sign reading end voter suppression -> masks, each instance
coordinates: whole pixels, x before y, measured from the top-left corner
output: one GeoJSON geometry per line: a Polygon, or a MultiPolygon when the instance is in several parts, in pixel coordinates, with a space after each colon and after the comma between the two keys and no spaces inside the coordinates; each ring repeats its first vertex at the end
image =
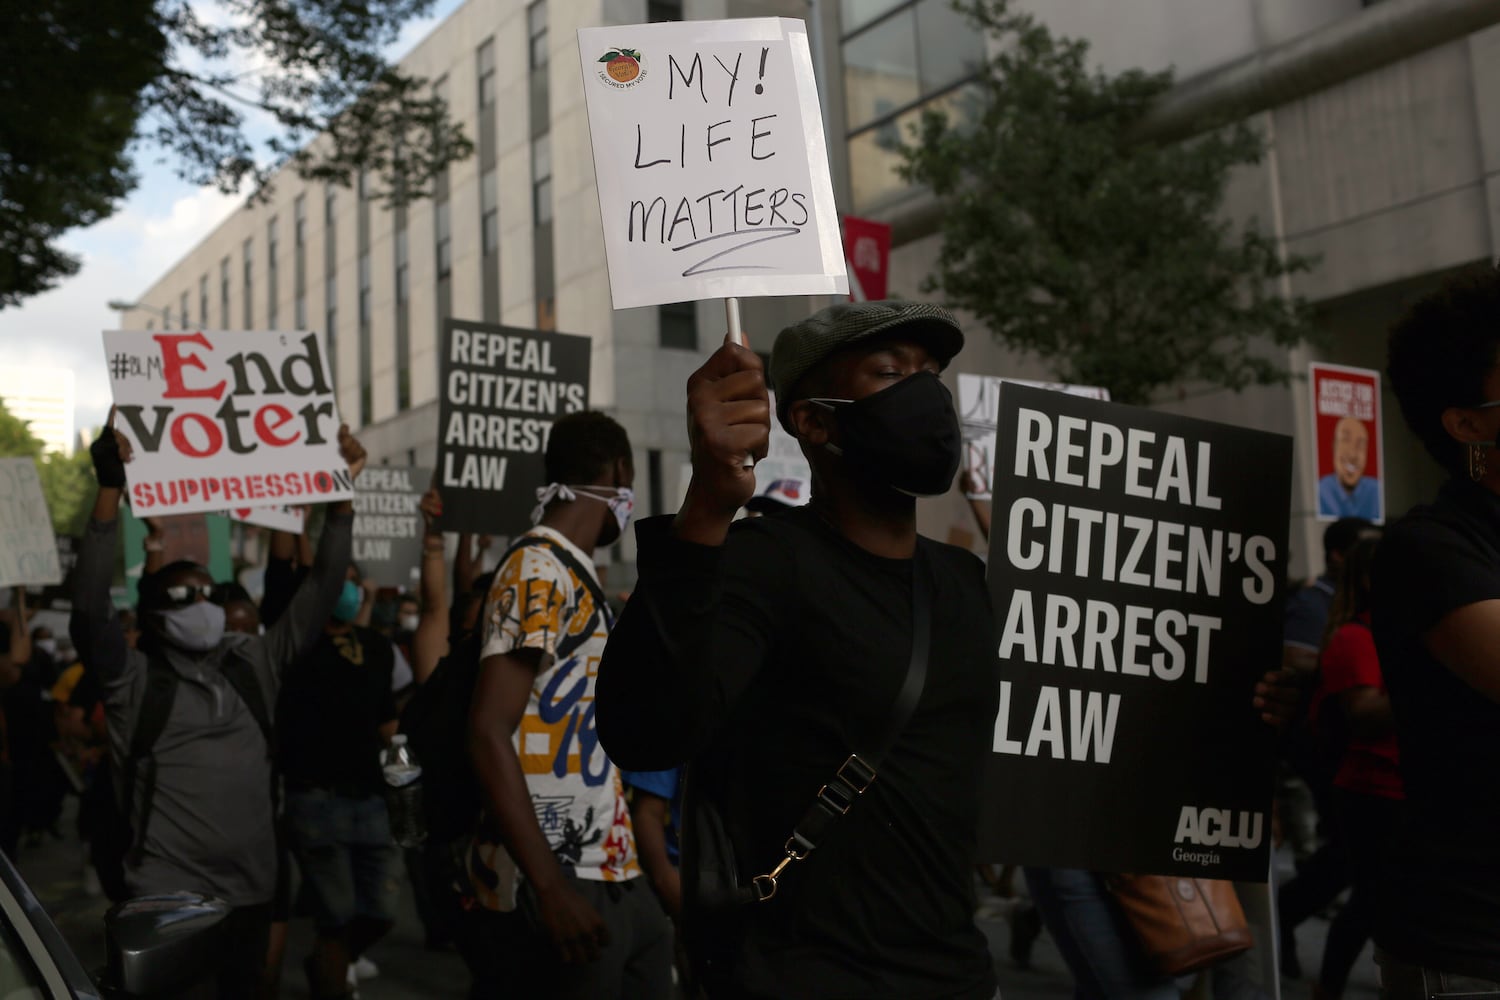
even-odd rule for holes
{"type": "Polygon", "coordinates": [[[1000,390],[988,579],[996,618],[1001,693],[981,807],[982,857],[1050,867],[1265,881],[1268,871],[1275,734],[1252,705],[1257,681],[1280,662],[1282,580],[1286,564],[1292,445],[1287,437],[1006,383],[1000,390]]]}
{"type": "Polygon", "coordinates": [[[440,376],[437,485],[443,502],[442,526],[448,531],[512,535],[526,531],[538,488],[544,486],[544,456],[551,425],[562,416],[587,409],[591,345],[589,337],[528,330],[450,319],[445,324],[440,376]]]}
{"type": "Polygon", "coordinates": [[[578,42],[614,308],[735,296],[847,294],[848,282],[806,29],[802,21],[779,18],[675,22],[579,29],[578,42]]]}
{"type": "Polygon", "coordinates": [[[129,502],[136,516],[161,516],[251,506],[337,501],[353,497],[353,483],[336,444],[340,420],[316,333],[217,331],[182,332],[106,331],[103,336],[116,411],[114,426],[129,440],[135,456],[127,469],[129,502]]]}

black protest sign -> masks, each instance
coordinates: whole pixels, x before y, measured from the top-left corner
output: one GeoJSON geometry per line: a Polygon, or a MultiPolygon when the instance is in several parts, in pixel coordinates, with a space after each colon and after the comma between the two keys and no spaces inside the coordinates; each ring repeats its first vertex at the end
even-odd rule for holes
{"type": "Polygon", "coordinates": [[[365,467],[355,482],[353,538],[353,558],[360,566],[365,576],[387,586],[412,586],[420,569],[423,528],[419,499],[431,480],[432,470],[423,467],[379,465],[365,467]]]}
{"type": "Polygon", "coordinates": [[[551,425],[563,415],[587,409],[591,342],[587,337],[520,329],[449,319],[445,324],[441,372],[438,467],[445,530],[497,534],[518,534],[529,525],[529,515],[536,502],[536,489],[544,484],[544,452],[551,425]]]}
{"type": "Polygon", "coordinates": [[[1264,672],[1280,663],[1282,592],[1288,531],[1292,442],[1288,437],[1015,385],[1001,389],[988,575],[997,632],[1002,693],[981,803],[982,858],[1052,867],[1264,881],[1268,873],[1275,734],[1253,707],[1254,687],[1264,672]]]}

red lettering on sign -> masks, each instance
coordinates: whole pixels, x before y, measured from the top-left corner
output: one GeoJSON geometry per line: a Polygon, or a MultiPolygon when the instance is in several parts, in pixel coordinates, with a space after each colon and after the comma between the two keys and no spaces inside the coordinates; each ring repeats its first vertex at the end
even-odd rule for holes
{"type": "Polygon", "coordinates": [[[257,411],[254,420],[255,430],[262,441],[274,447],[281,447],[297,443],[301,436],[299,432],[294,432],[288,437],[280,437],[275,432],[294,418],[294,413],[279,404],[268,404],[257,411]]]}
{"type": "Polygon", "coordinates": [[[176,450],[185,455],[195,458],[204,458],[216,454],[223,446],[223,435],[218,424],[205,415],[190,412],[179,415],[173,422],[171,430],[171,440],[176,450]],[[207,439],[207,444],[201,449],[188,438],[185,425],[189,421],[193,421],[200,427],[207,439]]]}
{"type": "Polygon", "coordinates": [[[182,342],[196,344],[211,351],[213,347],[202,332],[189,334],[157,334],[152,337],[160,346],[162,352],[163,372],[168,386],[163,394],[163,399],[194,398],[206,397],[218,400],[224,393],[227,384],[224,380],[211,387],[202,389],[191,389],[185,386],[185,368],[192,367],[206,371],[207,367],[197,355],[182,353],[182,342]]]}

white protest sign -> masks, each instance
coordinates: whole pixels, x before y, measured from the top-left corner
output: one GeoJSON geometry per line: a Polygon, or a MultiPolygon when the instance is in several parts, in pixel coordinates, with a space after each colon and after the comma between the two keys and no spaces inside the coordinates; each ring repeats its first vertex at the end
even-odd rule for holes
{"type": "Polygon", "coordinates": [[[962,373],[958,376],[959,408],[964,444],[963,470],[967,472],[976,488],[964,494],[970,500],[990,501],[994,469],[1000,384],[1007,383],[1021,385],[1109,402],[1110,394],[1106,388],[962,373]]]}
{"type": "Polygon", "coordinates": [[[305,522],[305,508],[285,505],[269,505],[241,508],[232,508],[226,512],[232,520],[273,530],[299,535],[303,533],[305,522]]]}
{"type": "Polygon", "coordinates": [[[57,546],[36,463],[31,457],[0,459],[0,587],[28,584],[35,585],[60,584],[62,577],[57,546]]]}
{"type": "Polygon", "coordinates": [[[613,302],[615,309],[700,299],[776,295],[847,294],[848,283],[819,104],[805,25],[791,18],[675,22],[579,29],[578,39],[613,302]]]}
{"type": "Polygon", "coordinates": [[[302,332],[195,331],[191,332],[105,331],[104,342],[116,409],[115,427],[130,441],[135,457],[127,469],[129,502],[136,516],[151,517],[251,506],[335,501],[352,498],[354,485],[337,447],[339,418],[317,334],[302,332]]]}

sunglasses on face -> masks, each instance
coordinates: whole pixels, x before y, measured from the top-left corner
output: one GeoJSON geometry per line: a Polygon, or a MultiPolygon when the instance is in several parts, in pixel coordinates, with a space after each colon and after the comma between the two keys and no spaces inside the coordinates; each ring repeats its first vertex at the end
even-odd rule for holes
{"type": "Polygon", "coordinates": [[[199,599],[206,600],[210,598],[213,588],[211,584],[194,585],[189,583],[165,587],[164,593],[169,603],[178,606],[189,604],[199,599]]]}

